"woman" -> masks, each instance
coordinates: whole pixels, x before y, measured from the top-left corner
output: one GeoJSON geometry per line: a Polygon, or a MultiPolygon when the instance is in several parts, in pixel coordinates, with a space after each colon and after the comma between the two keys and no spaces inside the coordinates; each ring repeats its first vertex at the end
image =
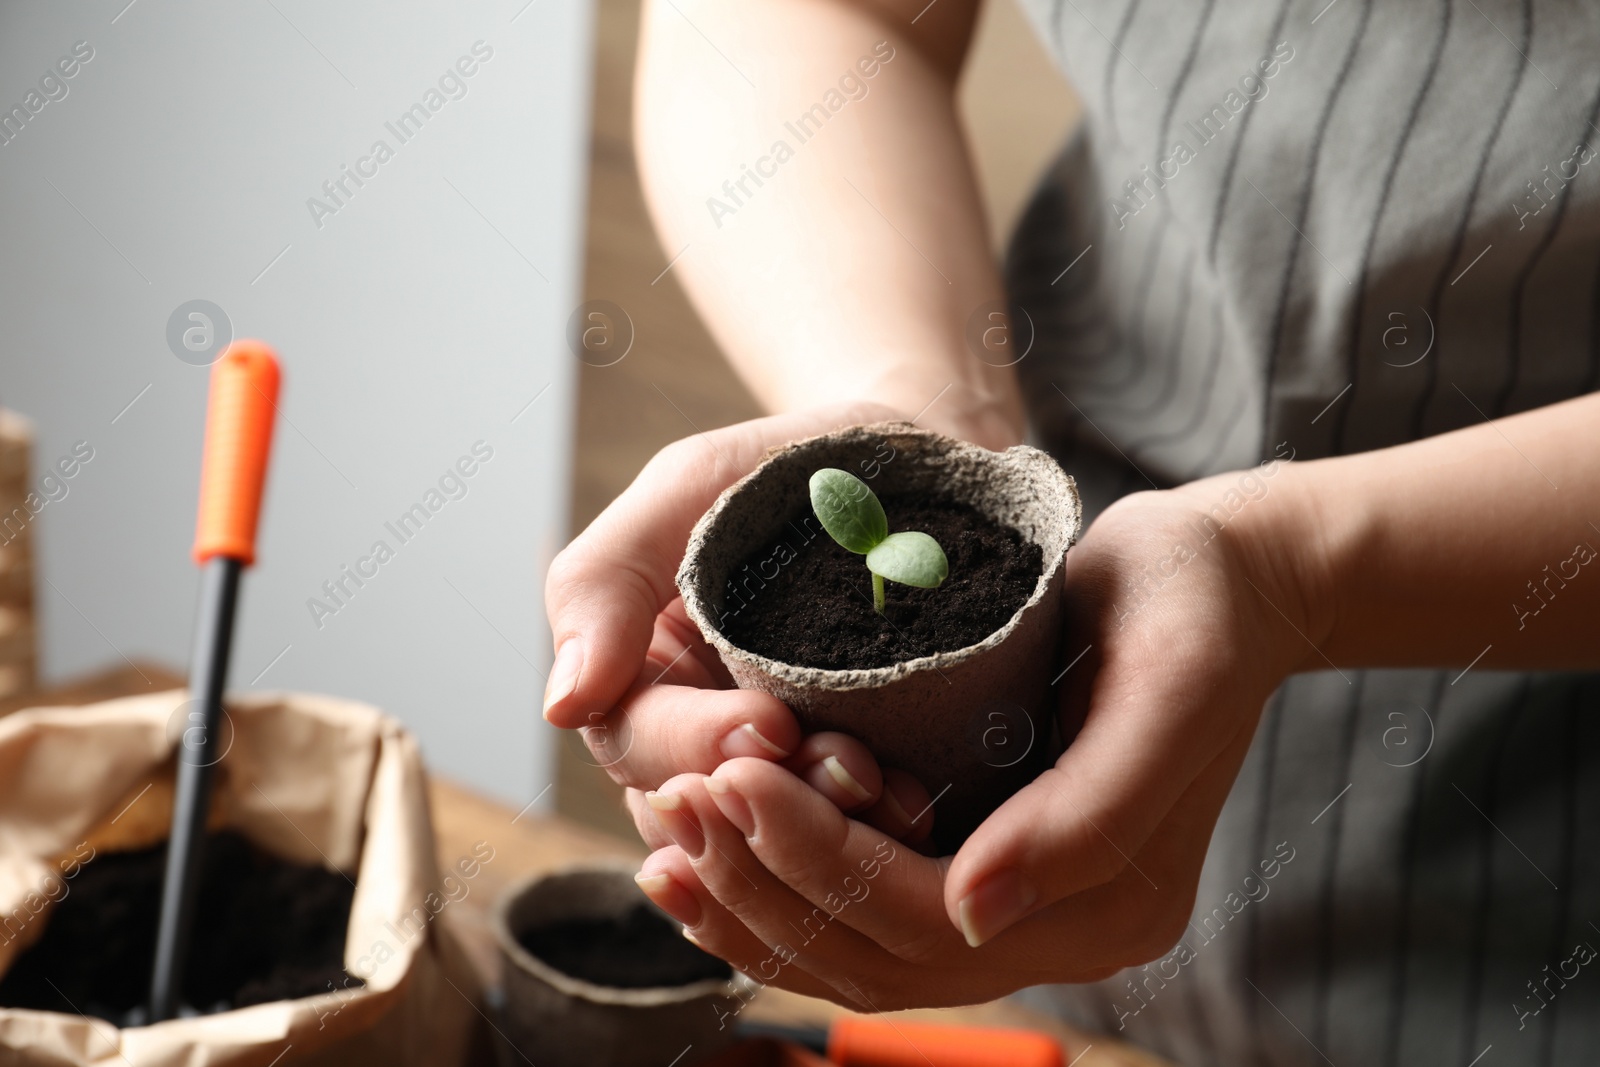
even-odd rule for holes
{"type": "Polygon", "coordinates": [[[1600,684],[1580,671],[1600,667],[1600,448],[1600,319],[1600,181],[1589,139],[1600,138],[1600,23],[1588,9],[1501,0],[1327,4],[1028,0],[1036,25],[1082,93],[1087,119],[1042,184],[1012,243],[1006,284],[992,259],[952,93],[977,12],[976,0],[772,0],[762,3],[647,4],[637,87],[637,143],[648,196],[681,282],[771,417],[687,439],[665,450],[553,566],[546,594],[557,648],[544,714],[603,746],[627,729],[628,750],[612,763],[653,853],[640,885],[708,949],[752,970],[780,952],[773,983],[868,1010],[977,1001],[1029,987],[1078,1022],[1116,1031],[1185,1063],[1588,1063],[1600,1055],[1600,980],[1585,975],[1600,923],[1600,684]],[[676,602],[671,580],[692,522],[772,444],[848,423],[896,416],[998,449],[1031,436],[1079,480],[1093,524],[1068,557],[1069,648],[1089,650],[1069,671],[1063,713],[1087,709],[1081,733],[1053,767],[994,814],[951,860],[898,850],[866,900],[796,950],[794,930],[839,880],[892,839],[915,840],[927,791],[838,735],[802,739],[786,708],[761,694],[732,691],[676,602]]]}

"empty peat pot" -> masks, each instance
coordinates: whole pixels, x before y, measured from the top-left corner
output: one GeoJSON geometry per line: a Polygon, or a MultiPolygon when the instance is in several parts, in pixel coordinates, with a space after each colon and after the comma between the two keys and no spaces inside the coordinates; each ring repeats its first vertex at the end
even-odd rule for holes
{"type": "MultiPolygon", "coordinates": [[[[755,470],[725,491],[695,526],[676,580],[687,611],[740,687],[771,693],[792,708],[805,732],[840,731],[862,740],[883,765],[911,772],[936,799],[932,841],[944,852],[953,851],[983,819],[1047,765],[1052,755],[1055,694],[1051,683],[1059,669],[1064,558],[1081,525],[1081,505],[1075,483],[1046,453],[1022,445],[998,453],[896,421],[848,428],[775,448],[755,470]],[[755,598],[772,595],[766,582],[809,544],[816,521],[810,507],[809,476],[825,466],[852,472],[881,497],[951,501],[968,506],[1042,550],[1041,570],[1033,589],[1004,623],[967,646],[864,669],[826,669],[785,662],[743,648],[728,636],[729,622],[755,598]],[[750,568],[751,558],[775,561],[770,566],[750,568]]],[[[894,529],[895,508],[885,505],[894,529]]]]}
{"type": "Polygon", "coordinates": [[[491,919],[504,970],[504,1035],[521,1055],[542,1067],[590,1067],[663,1067],[677,1058],[681,1067],[725,1049],[735,1039],[727,1004],[739,1005],[730,983],[734,976],[731,966],[700,951],[682,937],[679,926],[646,899],[632,877],[637,868],[618,864],[575,867],[534,877],[510,888],[498,901],[491,919]]]}

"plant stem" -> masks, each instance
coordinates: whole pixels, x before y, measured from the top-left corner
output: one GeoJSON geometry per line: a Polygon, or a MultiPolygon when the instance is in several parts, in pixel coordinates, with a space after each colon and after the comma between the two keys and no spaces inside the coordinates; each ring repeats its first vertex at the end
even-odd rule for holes
{"type": "Polygon", "coordinates": [[[874,599],[874,606],[877,613],[881,615],[885,615],[885,588],[883,576],[873,572],[872,576],[874,599]]]}

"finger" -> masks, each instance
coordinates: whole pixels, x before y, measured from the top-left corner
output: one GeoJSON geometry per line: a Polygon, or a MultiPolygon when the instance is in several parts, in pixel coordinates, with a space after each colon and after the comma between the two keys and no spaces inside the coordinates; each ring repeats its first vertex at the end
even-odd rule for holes
{"type": "Polygon", "coordinates": [[[733,688],[735,684],[719,656],[688,617],[681,596],[677,596],[665,606],[657,617],[653,637],[641,678],[703,688],[733,688]],[[660,670],[651,673],[652,664],[660,664],[660,670]]]}
{"type": "Polygon", "coordinates": [[[645,798],[645,791],[629,787],[624,793],[624,805],[632,819],[641,838],[651,850],[659,850],[673,846],[673,840],[656,817],[645,798]]]}
{"type": "Polygon", "coordinates": [[[942,871],[938,862],[898,845],[878,830],[851,819],[782,768],[761,761],[735,760],[722,765],[704,784],[710,798],[743,835],[741,842],[771,875],[811,905],[823,909],[900,961],[927,964],[958,947],[965,956],[969,951],[944,915],[942,871]]]}
{"type": "Polygon", "coordinates": [[[878,802],[882,792],[883,778],[876,760],[862,742],[843,733],[824,732],[806,736],[794,754],[783,764],[789,771],[833,802],[840,810],[850,812],[868,809],[878,802]]]}
{"type": "Polygon", "coordinates": [[[858,813],[856,817],[896,839],[914,847],[926,841],[931,833],[934,817],[932,799],[928,792],[915,777],[901,770],[891,768],[883,771],[883,788],[879,800],[865,811],[858,813]]]}
{"type": "MultiPolygon", "coordinates": [[[[856,817],[894,838],[914,847],[926,841],[931,831],[933,820],[931,797],[919,781],[906,772],[892,769],[884,771],[884,787],[879,800],[856,817]]],[[[646,802],[643,789],[629,788],[625,794],[624,803],[641,837],[651,849],[661,849],[673,843],[646,802]]]]}
{"type": "Polygon", "coordinates": [[[775,697],[753,690],[710,690],[677,685],[637,683],[610,712],[590,715],[591,722],[583,727],[583,737],[595,763],[622,785],[650,789],[681,773],[709,773],[727,759],[742,757],[783,760],[802,746],[801,729],[788,708],[775,697]]]}
{"type": "MultiPolygon", "coordinates": [[[[646,797],[664,827],[687,856],[708,893],[765,945],[771,946],[777,955],[831,986],[838,995],[851,996],[852,987],[875,986],[874,974],[892,961],[866,937],[836,921],[832,911],[801,896],[765,867],[752,852],[742,831],[707,794],[705,777],[686,775],[666,783],[660,791],[646,797]]],[[[827,811],[841,824],[849,822],[831,803],[787,772],[765,761],[738,760],[723,766],[761,765],[792,783],[793,794],[806,796],[813,805],[827,811]]],[[[826,856],[832,843],[813,841],[802,844],[826,856]]],[[[860,832],[871,833],[893,852],[897,848],[881,835],[857,823],[860,832]]]]}
{"type": "MultiPolygon", "coordinates": [[[[781,956],[755,936],[708,892],[683,850],[669,844],[647,857],[636,880],[648,898],[685,928],[685,936],[700,948],[725,960],[753,980],[809,996],[838,1000],[835,990],[798,967],[785,964],[781,956]]],[[[719,1016],[726,1011],[737,1015],[744,1002],[735,996],[729,1004],[717,1006],[719,1016]]]]}
{"type": "Polygon", "coordinates": [[[842,405],[832,408],[755,420],[682,440],[656,454],[627,489],[551,562],[545,585],[545,601],[556,651],[546,688],[543,714],[555,725],[572,729],[586,724],[588,714],[608,711],[638,675],[651,641],[657,615],[677,594],[674,581],[691,529],[725,487],[754,468],[770,446],[861,420],[864,414],[880,414],[875,405],[842,405]]]}
{"type": "Polygon", "coordinates": [[[880,770],[876,759],[861,741],[842,733],[826,732],[806,736],[796,753],[782,765],[833,802],[836,806],[897,839],[914,845],[928,839],[934,820],[930,794],[911,774],[894,769],[880,770]]]}

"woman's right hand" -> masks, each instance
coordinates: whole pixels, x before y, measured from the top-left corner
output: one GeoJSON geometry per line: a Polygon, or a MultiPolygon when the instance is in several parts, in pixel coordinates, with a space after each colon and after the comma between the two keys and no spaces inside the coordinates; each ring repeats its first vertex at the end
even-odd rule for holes
{"type": "MultiPolygon", "coordinates": [[[[909,813],[928,811],[930,796],[908,773],[881,769],[862,743],[841,733],[804,736],[789,708],[769,694],[736,688],[716,654],[686,615],[674,581],[693,526],[725,488],[752,470],[772,447],[844,426],[906,418],[906,414],[880,404],[857,402],[753,420],[683,439],[658,452],[623,493],[552,561],[544,591],[556,652],[545,695],[544,717],[557,727],[580,730],[596,763],[629,790],[649,791],[681,773],[710,774],[728,758],[751,757],[779,762],[846,812],[905,842],[920,842],[931,830],[931,811],[914,824],[909,813]]],[[[630,807],[640,810],[645,798],[630,796],[630,807]]]]}

